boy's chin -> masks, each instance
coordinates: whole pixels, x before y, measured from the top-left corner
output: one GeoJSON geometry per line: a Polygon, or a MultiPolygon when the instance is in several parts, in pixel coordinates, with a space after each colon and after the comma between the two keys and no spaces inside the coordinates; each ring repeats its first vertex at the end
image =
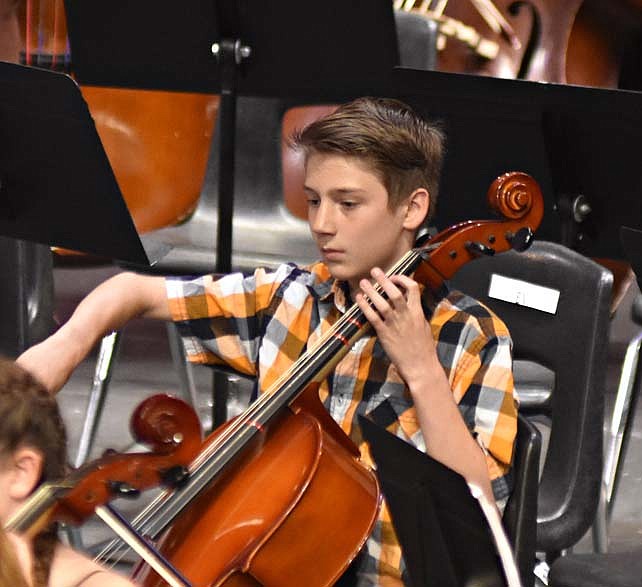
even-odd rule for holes
{"type": "Polygon", "coordinates": [[[340,281],[351,281],[355,279],[355,272],[348,269],[342,266],[337,264],[327,263],[328,268],[333,278],[340,281]]]}
{"type": "Polygon", "coordinates": [[[369,273],[364,274],[340,269],[334,270],[330,266],[330,273],[334,279],[339,281],[348,283],[352,289],[358,286],[359,281],[362,279],[369,279],[369,273]]]}

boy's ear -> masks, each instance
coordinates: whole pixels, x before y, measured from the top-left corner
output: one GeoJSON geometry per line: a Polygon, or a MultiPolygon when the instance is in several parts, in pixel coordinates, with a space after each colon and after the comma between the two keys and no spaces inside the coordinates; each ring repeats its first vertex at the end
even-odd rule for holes
{"type": "Polygon", "coordinates": [[[29,447],[20,447],[13,453],[11,462],[12,470],[11,481],[8,489],[9,497],[17,501],[21,501],[30,495],[36,486],[41,477],[43,465],[43,455],[38,451],[29,447]]]}
{"type": "Polygon", "coordinates": [[[404,223],[404,227],[410,230],[416,231],[422,224],[429,213],[430,203],[430,199],[428,191],[424,188],[417,188],[408,198],[406,216],[404,223]]]}

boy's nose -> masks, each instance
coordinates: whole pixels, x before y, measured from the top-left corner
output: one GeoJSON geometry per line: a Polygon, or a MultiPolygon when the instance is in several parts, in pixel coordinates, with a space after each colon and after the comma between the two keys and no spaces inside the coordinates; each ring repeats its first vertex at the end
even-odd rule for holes
{"type": "Polygon", "coordinates": [[[326,234],[333,233],[335,229],[331,204],[321,202],[313,212],[311,216],[310,222],[313,232],[321,234],[326,234]]]}

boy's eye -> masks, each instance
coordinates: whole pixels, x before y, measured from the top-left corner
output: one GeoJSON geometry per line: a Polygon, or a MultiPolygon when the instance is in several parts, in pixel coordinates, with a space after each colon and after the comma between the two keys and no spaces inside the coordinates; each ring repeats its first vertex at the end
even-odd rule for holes
{"type": "Polygon", "coordinates": [[[341,204],[344,208],[349,209],[351,209],[357,206],[357,202],[351,201],[342,201],[341,204]]]}
{"type": "Polygon", "coordinates": [[[308,197],[307,200],[307,205],[311,207],[315,207],[318,206],[319,202],[319,200],[318,198],[308,197]]]}

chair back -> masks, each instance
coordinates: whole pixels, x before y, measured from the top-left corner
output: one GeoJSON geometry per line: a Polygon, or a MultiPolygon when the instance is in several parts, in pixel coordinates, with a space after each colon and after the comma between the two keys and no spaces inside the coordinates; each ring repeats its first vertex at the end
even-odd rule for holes
{"type": "Polygon", "coordinates": [[[575,544],[590,527],[595,515],[601,483],[603,408],[612,273],[592,260],[556,243],[537,241],[523,254],[511,251],[501,255],[480,259],[463,267],[452,281],[452,286],[487,304],[508,325],[514,344],[514,359],[531,360],[554,373],[554,388],[548,401],[529,410],[529,416],[545,416],[550,422],[550,435],[538,491],[537,549],[552,557],[575,544]],[[529,306],[539,306],[557,292],[560,296],[553,313],[529,306]],[[496,286],[501,277],[511,280],[494,293],[516,304],[489,296],[491,280],[496,286]],[[548,289],[535,289],[533,285],[548,289]]]}

